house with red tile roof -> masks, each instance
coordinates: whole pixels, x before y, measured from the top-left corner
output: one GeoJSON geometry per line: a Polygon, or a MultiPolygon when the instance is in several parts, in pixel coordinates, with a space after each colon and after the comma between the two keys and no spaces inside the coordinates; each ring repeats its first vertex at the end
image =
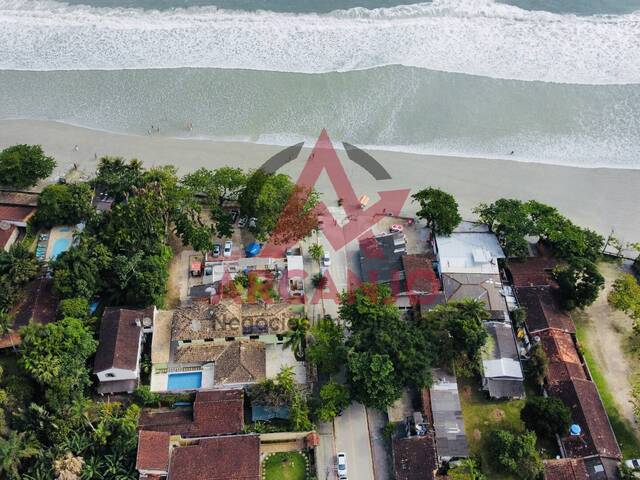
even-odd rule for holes
{"type": "Polygon", "coordinates": [[[615,478],[616,466],[621,457],[621,452],[596,386],[591,380],[589,373],[575,341],[575,326],[570,315],[562,309],[556,285],[552,276],[552,270],[562,262],[547,255],[542,255],[519,261],[509,261],[508,270],[513,281],[518,304],[526,310],[525,324],[530,335],[539,341],[549,361],[545,384],[549,395],[559,398],[570,409],[573,423],[578,426],[579,434],[568,433],[561,437],[562,452],[566,459],[545,462],[545,478],[552,480],[606,480],[615,478]]]}
{"type": "Polygon", "coordinates": [[[260,480],[260,436],[253,434],[241,434],[244,424],[244,395],[242,389],[222,390],[198,391],[192,408],[188,409],[181,408],[143,411],[139,419],[139,439],[136,466],[140,473],[141,480],[260,480]]]}
{"type": "Polygon", "coordinates": [[[0,250],[9,251],[9,248],[14,244],[17,239],[19,235],[19,231],[17,226],[8,222],[4,221],[0,221],[0,250]]]}
{"type": "Polygon", "coordinates": [[[244,424],[244,395],[242,389],[198,391],[192,408],[179,408],[160,410],[146,410],[141,413],[138,424],[140,430],[158,431],[167,433],[171,435],[179,435],[183,437],[201,437],[236,433],[241,432],[244,424]]]}

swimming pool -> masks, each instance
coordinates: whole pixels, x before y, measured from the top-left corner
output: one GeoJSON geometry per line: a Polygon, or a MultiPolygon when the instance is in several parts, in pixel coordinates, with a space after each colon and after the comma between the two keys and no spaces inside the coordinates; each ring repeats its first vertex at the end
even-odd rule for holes
{"type": "Polygon", "coordinates": [[[172,373],[168,374],[168,379],[167,390],[191,390],[200,388],[202,384],[202,374],[201,370],[196,372],[172,373]]]}
{"type": "Polygon", "coordinates": [[[61,253],[69,249],[71,243],[69,238],[59,238],[54,242],[50,257],[50,259],[54,259],[61,253]]]}

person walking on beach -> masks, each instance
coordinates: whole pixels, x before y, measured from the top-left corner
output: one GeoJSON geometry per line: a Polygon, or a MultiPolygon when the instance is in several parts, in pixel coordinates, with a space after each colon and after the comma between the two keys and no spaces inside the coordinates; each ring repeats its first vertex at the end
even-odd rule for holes
{"type": "Polygon", "coordinates": [[[79,148],[77,144],[75,146],[74,144],[73,151],[78,152],[79,150],[79,148]]]}

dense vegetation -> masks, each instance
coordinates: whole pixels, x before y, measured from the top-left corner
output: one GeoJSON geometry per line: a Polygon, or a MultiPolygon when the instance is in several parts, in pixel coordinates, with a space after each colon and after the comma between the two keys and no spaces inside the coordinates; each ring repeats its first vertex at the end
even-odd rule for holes
{"type": "Polygon", "coordinates": [[[406,386],[422,387],[431,383],[431,355],[428,341],[419,325],[418,321],[401,319],[399,311],[392,300],[390,288],[382,285],[363,284],[352,292],[342,294],[339,314],[352,333],[346,341],[347,350],[347,374],[353,397],[358,401],[368,406],[384,409],[400,397],[402,389],[406,386]]]}
{"type": "Polygon", "coordinates": [[[39,271],[39,264],[33,252],[29,251],[27,247],[21,243],[16,243],[7,251],[0,251],[0,290],[2,293],[0,296],[0,335],[6,334],[12,326],[12,320],[9,313],[12,307],[16,305],[20,298],[22,288],[26,283],[37,275],[39,271]]]}
{"type": "Polygon", "coordinates": [[[9,147],[0,152],[0,185],[7,186],[19,189],[35,186],[39,180],[49,177],[56,165],[55,160],[51,157],[45,155],[40,145],[26,145],[22,144],[9,147]]]}
{"type": "MultiPolygon", "coordinates": [[[[97,324],[89,314],[89,304],[97,299],[101,305],[162,306],[165,296],[171,250],[168,245],[169,235],[173,233],[198,250],[209,250],[213,245],[213,235],[229,236],[233,224],[224,202],[238,200],[241,194],[251,209],[241,213],[257,217],[255,233],[266,238],[276,226],[276,218],[285,208],[295,188],[287,176],[246,173],[234,168],[200,171],[180,179],[171,166],[144,169],[140,162],[107,157],[101,159],[95,179],[90,183],[57,184],[46,187],[42,193],[32,228],[85,222],[72,247],[51,263],[55,291],[60,295],[57,322],[45,325],[30,325],[21,329],[22,343],[18,362],[12,364],[8,355],[6,365],[13,365],[11,372],[0,373],[0,478],[34,480],[56,478],[110,480],[135,478],[136,427],[139,410],[137,404],[97,403],[90,400],[91,374],[88,365],[96,349],[97,324]],[[114,199],[110,209],[100,213],[92,211],[91,200],[93,189],[104,197],[114,199]]],[[[3,291],[0,313],[0,323],[10,324],[7,311],[17,302],[21,287],[39,272],[39,263],[24,244],[16,244],[7,252],[0,252],[0,287],[3,291]]],[[[266,403],[284,402],[290,409],[290,429],[307,430],[312,427],[306,393],[295,384],[292,370],[283,370],[276,379],[256,386],[255,395],[266,403]]],[[[308,322],[301,318],[286,340],[299,357],[304,354],[308,322]]],[[[156,396],[142,390],[133,399],[143,405],[160,402],[156,396]]],[[[338,409],[345,402],[332,391],[325,390],[325,396],[338,409]]],[[[315,196],[307,191],[305,215],[311,215],[315,196]]],[[[291,227],[287,239],[309,233],[298,229],[300,224],[291,227]]]]}
{"type": "Polygon", "coordinates": [[[93,208],[91,203],[93,192],[90,186],[85,183],[62,183],[60,184],[55,184],[45,187],[38,198],[38,202],[37,211],[33,223],[38,227],[45,227],[49,228],[58,225],[74,225],[89,218],[93,212],[93,208]]]}
{"type": "Polygon", "coordinates": [[[433,233],[439,235],[450,235],[462,220],[458,210],[458,204],[453,196],[441,190],[434,188],[426,188],[412,195],[413,200],[419,202],[420,208],[416,214],[418,218],[424,219],[428,227],[432,229],[433,233]]]}
{"type": "Polygon", "coordinates": [[[582,258],[592,261],[596,260],[600,254],[604,243],[604,238],[592,230],[579,227],[558,212],[555,208],[533,200],[525,202],[514,199],[500,199],[491,204],[481,204],[474,210],[483,222],[488,224],[497,236],[505,252],[508,257],[524,257],[528,255],[526,236],[539,237],[547,242],[553,248],[556,255],[564,259],[582,258]]]}

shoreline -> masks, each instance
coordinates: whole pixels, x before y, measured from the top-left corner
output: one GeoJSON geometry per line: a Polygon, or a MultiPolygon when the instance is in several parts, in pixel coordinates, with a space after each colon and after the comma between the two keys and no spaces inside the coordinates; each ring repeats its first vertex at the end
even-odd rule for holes
{"type": "MultiPolygon", "coordinates": [[[[179,135],[162,133],[157,135],[111,130],[104,128],[86,126],[68,121],[23,117],[0,118],[0,126],[9,123],[18,123],[31,126],[31,124],[51,124],[110,135],[145,139],[156,138],[179,142],[183,141],[204,142],[216,144],[242,144],[278,148],[282,149],[303,141],[306,147],[315,143],[316,138],[302,137],[292,134],[284,134],[282,138],[288,139],[288,141],[260,141],[260,135],[256,141],[245,135],[220,137],[201,135],[179,135]]],[[[408,155],[476,160],[484,160],[514,162],[528,164],[575,168],[577,169],[640,170],[640,164],[632,167],[623,167],[604,165],[576,165],[543,159],[539,160],[533,160],[529,158],[522,158],[512,154],[495,155],[460,152],[453,152],[423,151],[420,144],[400,145],[364,145],[358,144],[358,147],[368,152],[408,155]]],[[[334,142],[334,149],[339,152],[345,152],[340,139],[334,142]]]]}
{"type": "MultiPolygon", "coordinates": [[[[479,202],[490,202],[503,197],[538,200],[553,206],[577,224],[592,228],[606,237],[613,228],[615,236],[626,242],[640,240],[640,223],[638,219],[640,200],[640,170],[602,167],[578,167],[513,160],[431,155],[384,150],[365,149],[391,173],[392,179],[376,182],[361,168],[346,158],[345,151],[335,147],[358,196],[367,193],[375,203],[379,191],[411,187],[413,191],[430,185],[441,188],[456,196],[463,218],[474,218],[472,211],[479,202]]],[[[226,165],[255,169],[282,149],[282,146],[244,142],[126,134],[86,128],[59,122],[39,120],[0,120],[0,149],[19,143],[38,144],[59,163],[52,177],[59,176],[77,164],[80,170],[91,173],[95,170],[97,158],[107,155],[140,159],[147,167],[172,163],[183,174],[201,167],[214,168],[226,165]]],[[[299,157],[281,170],[296,179],[313,145],[307,141],[299,157]]],[[[316,185],[328,205],[335,200],[335,195],[326,175],[322,175],[316,185]]],[[[417,207],[407,201],[402,213],[413,214],[417,207]]],[[[332,138],[333,143],[339,146],[341,139],[332,138]]]]}

